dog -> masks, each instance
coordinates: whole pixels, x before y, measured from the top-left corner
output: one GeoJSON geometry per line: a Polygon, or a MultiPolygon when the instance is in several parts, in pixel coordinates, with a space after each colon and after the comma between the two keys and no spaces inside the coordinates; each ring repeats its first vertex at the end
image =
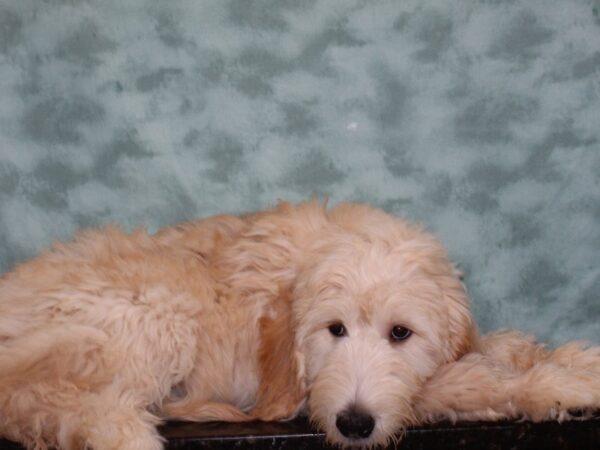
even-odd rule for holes
{"type": "Polygon", "coordinates": [[[457,420],[516,418],[565,420],[600,406],[600,350],[573,343],[552,351],[522,333],[505,331],[481,337],[471,314],[468,297],[458,271],[449,261],[443,246],[431,233],[368,205],[344,203],[331,208],[315,200],[297,204],[282,203],[270,210],[239,216],[222,215],[172,226],[150,235],[141,228],[127,235],[114,226],[82,232],[71,242],[56,245],[0,278],[0,435],[33,449],[158,450],[164,445],[155,425],[164,420],[216,421],[287,420],[305,411],[331,444],[349,447],[377,447],[396,441],[407,426],[444,419],[457,420]]]}

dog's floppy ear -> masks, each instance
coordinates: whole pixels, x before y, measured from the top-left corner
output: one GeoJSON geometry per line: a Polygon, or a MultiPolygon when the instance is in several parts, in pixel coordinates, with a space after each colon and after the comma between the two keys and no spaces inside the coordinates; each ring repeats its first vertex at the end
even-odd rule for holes
{"type": "Polygon", "coordinates": [[[478,344],[478,332],[470,310],[469,299],[462,281],[462,274],[448,259],[446,251],[441,243],[433,235],[421,234],[417,238],[403,243],[400,248],[406,261],[416,263],[436,283],[442,296],[441,300],[447,311],[448,323],[448,329],[447,344],[444,349],[444,356],[445,362],[455,361],[465,354],[477,348],[478,344]]]}
{"type": "Polygon", "coordinates": [[[438,275],[437,282],[441,289],[448,309],[449,327],[449,346],[446,352],[446,357],[447,361],[455,361],[465,354],[473,350],[477,345],[478,334],[475,323],[471,314],[470,309],[468,296],[461,279],[461,273],[457,270],[453,270],[452,272],[438,275]]]}
{"type": "Polygon", "coordinates": [[[295,326],[292,314],[291,301],[291,295],[288,289],[282,290],[280,297],[273,306],[273,314],[264,316],[259,320],[260,337],[261,341],[258,355],[259,375],[259,385],[256,406],[250,413],[254,418],[267,421],[291,418],[296,415],[304,403],[306,393],[303,358],[296,349],[295,342],[295,326]]]}

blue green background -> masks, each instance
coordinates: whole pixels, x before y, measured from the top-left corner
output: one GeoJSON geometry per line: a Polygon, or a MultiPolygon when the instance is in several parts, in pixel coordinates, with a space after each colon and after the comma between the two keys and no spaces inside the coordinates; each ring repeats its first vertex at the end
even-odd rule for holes
{"type": "Polygon", "coordinates": [[[279,199],[302,200],[316,194],[329,196],[332,201],[366,201],[418,222],[439,234],[464,271],[478,321],[484,332],[498,327],[520,328],[554,344],[579,337],[600,343],[600,2],[596,0],[459,1],[251,0],[103,0],[0,0],[0,273],[35,254],[54,240],[69,238],[78,228],[116,222],[127,229],[144,223],[151,231],[170,223],[221,212],[238,212],[268,207],[279,199]]]}

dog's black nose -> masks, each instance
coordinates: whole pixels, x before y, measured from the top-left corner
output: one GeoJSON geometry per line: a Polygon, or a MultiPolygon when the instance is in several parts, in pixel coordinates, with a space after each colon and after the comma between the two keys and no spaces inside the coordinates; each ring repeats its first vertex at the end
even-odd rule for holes
{"type": "Polygon", "coordinates": [[[336,425],[339,430],[345,437],[353,439],[368,438],[372,432],[375,424],[374,417],[355,408],[351,407],[338,414],[336,420],[336,425]]]}

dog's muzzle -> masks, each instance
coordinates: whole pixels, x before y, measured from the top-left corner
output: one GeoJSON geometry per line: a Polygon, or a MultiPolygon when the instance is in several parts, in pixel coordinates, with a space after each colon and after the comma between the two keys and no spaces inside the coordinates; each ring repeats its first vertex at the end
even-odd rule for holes
{"type": "Polygon", "coordinates": [[[364,439],[370,436],[375,426],[375,419],[369,414],[361,411],[354,406],[351,406],[339,413],[336,418],[336,426],[341,433],[346,437],[350,439],[364,439]]]}

